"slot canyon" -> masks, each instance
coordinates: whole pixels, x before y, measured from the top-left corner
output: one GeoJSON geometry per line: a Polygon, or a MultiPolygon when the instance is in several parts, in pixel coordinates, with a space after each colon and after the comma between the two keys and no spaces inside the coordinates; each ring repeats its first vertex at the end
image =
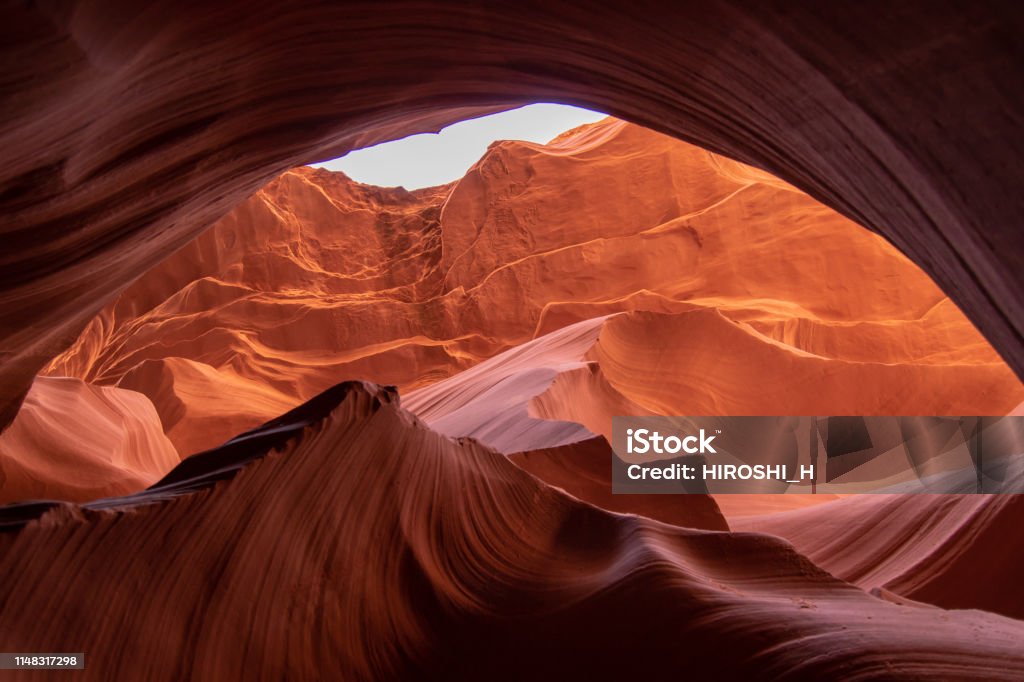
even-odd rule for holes
{"type": "Polygon", "coordinates": [[[615,494],[611,483],[615,416],[1024,416],[1024,239],[1022,97],[1024,11],[1014,3],[653,3],[191,2],[5,2],[0,83],[0,215],[0,652],[85,652],[84,670],[3,670],[4,679],[217,680],[581,679],[1024,680],[1024,593],[1015,573],[1024,557],[1024,497],[1013,494],[615,494]],[[498,138],[459,179],[423,188],[370,185],[322,164],[347,153],[540,102],[578,106],[604,115],[541,142],[498,138]]]}

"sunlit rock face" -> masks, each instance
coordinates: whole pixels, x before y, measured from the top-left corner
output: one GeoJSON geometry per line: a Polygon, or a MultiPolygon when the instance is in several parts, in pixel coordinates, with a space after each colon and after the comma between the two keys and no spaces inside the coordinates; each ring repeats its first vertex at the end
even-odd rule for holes
{"type": "Polygon", "coordinates": [[[0,651],[86,651],[88,679],[678,679],[1024,679],[1017,497],[787,496],[610,496],[606,470],[611,414],[1002,414],[1022,411],[1023,327],[1020,94],[1022,11],[1011,3],[863,5],[707,2],[695,5],[524,2],[498,6],[367,3],[120,2],[10,5],[1,24],[0,147],[0,426],[0,501],[23,501],[0,507],[0,651]],[[417,192],[369,187],[300,165],[514,104],[544,100],[569,101],[620,116],[541,145],[499,143],[458,183],[417,192]]]}
{"type": "MultiPolygon", "coordinates": [[[[141,278],[96,317],[72,347],[48,365],[46,372],[136,390],[150,396],[178,450],[185,455],[213,446],[280,413],[345,378],[360,377],[397,386],[404,392],[429,385],[533,339],[531,382],[503,388],[474,407],[480,419],[493,420],[509,396],[523,408],[566,368],[543,358],[551,353],[567,362],[600,364],[601,374],[626,400],[656,413],[778,413],[885,414],[894,410],[912,414],[1006,413],[1024,397],[1015,375],[928,277],[883,240],[768,174],[637,126],[610,119],[565,133],[548,145],[496,142],[464,178],[450,185],[412,192],[361,185],[330,171],[301,168],[283,174],[194,241],[141,278]],[[571,324],[627,310],[654,314],[609,322],[599,346],[584,345],[567,356],[565,343],[541,337],[571,324]]],[[[565,377],[536,405],[548,419],[582,423],[607,436],[611,413],[583,416],[595,407],[564,382],[596,381],[593,372],[565,377]]],[[[583,431],[516,441],[504,421],[505,442],[490,442],[506,452],[559,445],[583,431]]],[[[453,435],[481,434],[463,413],[442,430],[453,435]]],[[[439,388],[450,404],[465,378],[439,388]]]]}
{"type": "Polygon", "coordinates": [[[160,419],[150,400],[143,394],[117,387],[90,384],[74,378],[38,377],[34,383],[16,419],[0,437],[0,504],[32,499],[59,499],[80,502],[106,496],[136,492],[155,482],[180,461],[178,452],[164,433],[160,419]]]}
{"type": "Polygon", "coordinates": [[[888,238],[921,266],[955,300],[1015,370],[1023,370],[1020,207],[1016,192],[1024,143],[1017,134],[1021,89],[1006,86],[1021,68],[1012,46],[1022,24],[1021,10],[1011,2],[942,7],[917,2],[883,14],[868,6],[704,3],[698,8],[634,7],[625,13],[613,4],[520,3],[499,8],[318,2],[254,9],[247,3],[226,1],[191,7],[165,1],[12,6],[5,19],[2,58],[8,78],[0,134],[6,160],[0,169],[0,209],[4,213],[0,322],[0,421],[9,421],[36,373],[75,340],[85,324],[124,287],[288,168],[511,104],[554,99],[603,110],[701,144],[771,171],[888,238]],[[394,30],[396,15],[411,29],[394,30]]]}

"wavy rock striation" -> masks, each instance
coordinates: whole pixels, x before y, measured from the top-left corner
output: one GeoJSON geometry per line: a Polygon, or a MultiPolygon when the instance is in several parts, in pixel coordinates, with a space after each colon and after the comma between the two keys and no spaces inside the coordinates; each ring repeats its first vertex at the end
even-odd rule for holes
{"type": "Polygon", "coordinates": [[[1024,502],[1020,495],[916,495],[912,496],[864,495],[800,512],[736,519],[733,525],[742,530],[757,530],[786,538],[817,564],[837,576],[868,589],[882,590],[949,608],[978,608],[1024,620],[1024,595],[1018,587],[1016,568],[1024,557],[1024,543],[1018,533],[1024,502]]]}
{"type": "Polygon", "coordinates": [[[1021,622],[977,611],[954,611],[877,599],[815,567],[786,543],[767,535],[689,530],[599,510],[543,485],[495,452],[468,441],[456,442],[431,432],[397,406],[396,394],[370,385],[342,384],[264,427],[184,462],[150,492],[81,506],[7,508],[0,540],[0,646],[7,650],[89,651],[85,677],[175,680],[186,676],[257,679],[523,679],[602,678],[627,673],[654,680],[679,675],[797,679],[918,679],[931,676],[997,680],[1024,676],[1021,622]],[[145,585],[144,593],[129,593],[124,585],[145,585]]]}
{"type": "Polygon", "coordinates": [[[548,100],[573,102],[636,121],[770,171],[888,238],[939,283],[1018,373],[1024,370],[1020,257],[1022,210],[1016,190],[1024,151],[1016,123],[1023,109],[1020,89],[1006,86],[1022,68],[1015,40],[1024,28],[1024,11],[1016,4],[994,0],[965,6],[912,2],[890,12],[868,4],[739,4],[723,0],[692,6],[633,5],[627,13],[614,3],[519,3],[496,8],[398,2],[342,5],[325,1],[255,8],[237,0],[185,5],[167,0],[10,5],[2,30],[0,58],[5,67],[0,120],[0,211],[5,217],[0,276],[0,423],[8,423],[38,370],[72,343],[85,325],[119,291],[286,169],[511,104],[548,100]]]}
{"type": "MultiPolygon", "coordinates": [[[[405,404],[434,429],[453,437],[471,436],[505,453],[579,443],[598,433],[610,442],[613,415],[930,414],[1006,414],[1016,406],[1024,388],[1002,362],[980,363],[957,347],[943,348],[935,341],[933,356],[891,354],[888,362],[851,361],[839,353],[821,356],[764,335],[755,328],[756,321],[730,319],[728,311],[693,306],[680,313],[626,312],[576,323],[499,355],[449,379],[410,393],[405,404]]],[[[612,507],[598,487],[584,486],[573,493],[602,507],[625,510],[665,520],[686,507],[690,496],[616,496],[612,507]]],[[[819,504],[836,498],[830,495],[725,495],[715,498],[728,518],[819,504]]],[[[580,466],[581,481],[599,478],[606,492],[611,488],[608,457],[600,457],[600,468],[580,466]]],[[[924,322],[891,324],[890,329],[915,329],[924,322]]],[[[552,479],[537,473],[550,483],[567,487],[565,475],[552,479]]],[[[565,456],[576,462],[571,448],[565,456]]]]}
{"type": "Polygon", "coordinates": [[[0,237],[0,470],[4,496],[82,499],[144,487],[186,455],[284,412],[283,416],[184,461],[148,491],[86,503],[35,501],[0,508],[0,651],[87,651],[87,679],[562,679],[715,677],[726,679],[1024,679],[1024,608],[1017,597],[1020,506],[1015,498],[856,498],[761,518],[721,512],[712,498],[609,500],[599,467],[609,414],[644,412],[1020,412],[1024,361],[1020,128],[1023,10],[1014,3],[732,3],[539,3],[291,3],[78,1],[7,4],[0,27],[0,237]],[[362,187],[333,174],[288,168],[489,111],[541,99],[587,105],[715,150],[716,156],[611,120],[542,146],[500,143],[458,184],[417,193],[362,187]],[[781,182],[730,158],[770,171],[892,243],[927,273],[914,269],[888,245],[781,182]],[[423,421],[398,407],[395,391],[355,382],[320,391],[348,375],[400,384],[423,421]],[[959,305],[1009,365],[1004,365],[955,306],[959,305]],[[599,509],[583,500],[689,527],[599,509]]]}
{"type": "MultiPolygon", "coordinates": [[[[170,438],[183,454],[200,451],[267,420],[343,379],[358,377],[415,390],[566,325],[628,309],[676,314],[697,309],[718,310],[722,315],[694,315],[633,332],[632,366],[603,368],[613,382],[661,381],[667,395],[693,383],[704,401],[676,402],[694,415],[714,408],[771,409],[741,403],[749,379],[786,387],[769,401],[755,391],[753,401],[811,406],[824,400],[843,410],[983,411],[1019,384],[994,351],[931,281],[885,242],[768,174],[622,121],[610,119],[563,134],[548,145],[497,142],[463,178],[452,185],[413,192],[360,185],[340,174],[303,168],[283,174],[196,240],[140,279],[94,319],[72,347],[50,364],[46,371],[145,392],[155,404],[170,438]],[[806,385],[794,389],[784,378],[792,368],[806,385]],[[846,396],[850,382],[864,386],[860,396],[846,396]],[[756,353],[765,367],[745,362],[747,353],[756,353]],[[709,342],[702,355],[690,336],[709,342]],[[817,382],[817,373],[827,369],[832,378],[817,382]],[[664,349],[674,344],[681,349],[671,358],[664,349]]],[[[489,411],[493,430],[518,438],[498,416],[536,393],[522,384],[499,387],[472,409],[489,411]]],[[[540,433],[561,427],[533,423],[537,438],[501,444],[477,431],[473,434],[505,452],[563,445],[566,438],[540,433]]],[[[648,409],[667,410],[649,395],[639,403],[648,409]]],[[[528,381],[544,380],[539,365],[528,381]]]]}
{"type": "Polygon", "coordinates": [[[100,497],[130,493],[152,484],[180,461],[178,453],[163,432],[159,416],[147,396],[126,389],[91,385],[74,378],[38,377],[14,421],[0,436],[0,504],[21,500],[53,498],[81,502],[100,497]]]}

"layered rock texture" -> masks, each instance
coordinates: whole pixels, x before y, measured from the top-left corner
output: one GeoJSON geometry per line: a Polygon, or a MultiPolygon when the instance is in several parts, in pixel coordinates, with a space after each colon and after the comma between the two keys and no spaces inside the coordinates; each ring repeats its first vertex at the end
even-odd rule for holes
{"type": "Polygon", "coordinates": [[[1023,12],[1018,3],[690,3],[534,2],[480,4],[111,1],[7,4],[0,27],[0,237],[0,503],[0,565],[0,651],[87,652],[83,679],[852,679],[1024,679],[1024,608],[1015,568],[1023,557],[1017,497],[611,496],[607,476],[609,417],[620,414],[1021,414],[1024,338],[1021,92],[1023,12]],[[499,142],[458,183],[414,192],[365,186],[301,164],[530,101],[565,101],[620,116],[566,134],[547,145],[499,142]]]}
{"type": "Polygon", "coordinates": [[[161,422],[150,400],[140,393],[115,387],[98,386],[73,378],[38,377],[34,383],[15,421],[0,437],[0,504],[21,500],[53,498],[82,502],[99,497],[135,492],[152,484],[180,462],[178,452],[164,433],[161,422]]]}
{"type": "Polygon", "coordinates": [[[562,135],[548,145],[496,142],[464,178],[448,186],[413,192],[360,185],[337,173],[299,167],[263,188],[210,230],[142,277],[96,317],[70,349],[51,362],[45,373],[138,391],[150,396],[181,455],[212,447],[287,410],[337,382],[356,376],[414,392],[408,405],[446,434],[471,435],[507,453],[563,444],[609,431],[611,414],[1006,414],[1024,398],[1021,384],[970,323],[922,272],[882,240],[773,177],[701,149],[612,118],[562,135]],[[497,355],[490,365],[473,374],[462,371],[497,355]]]}
{"type": "Polygon", "coordinates": [[[1024,620],[1024,593],[1014,586],[1015,568],[1024,556],[1024,542],[1016,530],[1024,513],[1021,495],[917,495],[913,496],[867,495],[848,498],[836,503],[791,513],[742,517],[733,521],[734,528],[772,533],[790,540],[797,549],[834,575],[868,589],[882,590],[950,608],[980,608],[1024,620]]]}
{"type": "Polygon", "coordinates": [[[455,184],[412,192],[361,185],[338,173],[301,167],[286,173],[129,287],[94,319],[70,348],[51,362],[0,442],[5,500],[51,498],[91,503],[27,502],[1,510],[2,575],[12,576],[4,596],[5,647],[19,650],[43,641],[71,650],[97,651],[89,667],[155,679],[189,676],[318,678],[491,677],[516,679],[544,665],[545,674],[595,677],[629,669],[657,677],[685,662],[697,676],[886,677],[1015,677],[1020,674],[1021,602],[1007,597],[1022,549],[1004,538],[1020,511],[1010,498],[777,496],[612,495],[609,475],[611,416],[627,414],[1007,414],[1024,400],[1020,381],[950,300],[895,248],[769,174],[612,118],[564,134],[547,145],[498,142],[455,184]],[[91,588],[49,608],[55,620],[38,622],[39,601],[18,580],[58,581],[63,569],[52,554],[73,541],[91,588]],[[103,648],[114,631],[82,628],[77,615],[96,611],[131,635],[132,660],[103,648]],[[157,576],[151,559],[170,543],[190,555],[157,576]],[[161,598],[139,610],[123,584],[158,588],[161,598]],[[844,645],[808,648],[807,639],[828,632],[844,645]],[[114,562],[118,549],[137,542],[134,561],[114,562]],[[398,389],[339,380],[352,376],[397,385],[398,389]],[[244,588],[269,579],[274,594],[244,588]]]}
{"type": "Polygon", "coordinates": [[[525,2],[504,6],[311,2],[261,7],[230,0],[186,6],[166,1],[9,5],[3,28],[4,105],[0,126],[0,210],[5,216],[0,274],[0,423],[8,422],[38,371],[76,339],[82,328],[116,293],[286,169],[512,104],[546,100],[572,102],[638,122],[767,169],[889,239],[921,266],[964,311],[1016,371],[1024,371],[1020,224],[1024,219],[1016,188],[1024,146],[1017,132],[1022,105],[1020,88],[1011,87],[1023,61],[1014,46],[1024,24],[1021,6],[996,0],[963,6],[914,1],[895,10],[864,4],[740,4],[726,0],[668,8],[655,4],[525,2]]]}
{"type": "Polygon", "coordinates": [[[607,679],[622,676],[669,680],[683,670],[693,677],[712,679],[918,679],[934,677],[1014,680],[1024,675],[1024,623],[990,613],[946,610],[910,601],[877,598],[821,570],[781,539],[767,535],[693,530],[594,508],[536,480],[499,454],[470,441],[455,442],[430,430],[399,406],[395,391],[343,383],[262,428],[187,460],[147,493],[83,506],[8,508],[0,519],[0,597],[4,605],[0,644],[6,650],[32,650],[45,641],[54,649],[85,652],[90,676],[141,679],[607,679]],[[88,589],[66,589],[55,599],[51,586],[68,585],[68,548],[74,548],[76,575],[88,576],[88,589]]]}

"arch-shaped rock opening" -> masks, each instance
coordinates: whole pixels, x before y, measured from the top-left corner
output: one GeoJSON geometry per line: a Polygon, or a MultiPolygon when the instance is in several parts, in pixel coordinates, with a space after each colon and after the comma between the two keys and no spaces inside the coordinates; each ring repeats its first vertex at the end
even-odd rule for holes
{"type": "Polygon", "coordinates": [[[312,398],[338,382],[355,378],[398,387],[405,405],[448,436],[472,436],[507,454],[573,442],[591,432],[610,438],[611,408],[660,414],[972,414],[1006,414],[1024,400],[1024,386],[926,275],[885,241],[773,176],[654,131],[610,117],[562,133],[550,142],[495,141],[457,181],[413,191],[362,184],[343,174],[304,166],[286,171],[123,291],[41,374],[141,392],[152,400],[165,431],[182,457],[211,448],[312,398]],[[457,406],[459,394],[491,396],[457,406]]]}
{"type": "MultiPolygon", "coordinates": [[[[469,439],[444,437],[399,405],[395,390],[355,381],[336,385],[266,424],[187,461],[147,492],[80,505],[44,501],[0,508],[0,647],[12,651],[87,651],[92,674],[132,679],[233,678],[477,679],[637,677],[659,679],[684,668],[699,677],[800,679],[962,677],[1022,679],[1023,604],[1018,589],[1020,496],[853,498],[783,517],[757,516],[731,527],[780,535],[733,531],[711,497],[699,494],[658,521],[580,502],[608,491],[575,475],[609,452],[597,438],[504,455],[469,439]]],[[[88,320],[144,273],[287,169],[366,145],[530,101],[559,101],[599,109],[772,172],[890,241],[920,266],[964,311],[1020,376],[1024,370],[1019,179],[1024,142],[1020,138],[1023,11],[1018,3],[984,2],[967,5],[716,1],[696,3],[533,1],[504,4],[383,3],[81,0],[67,3],[9,3],[1,27],[0,236],[0,426],[11,419],[33,377],[72,343],[88,320]]],[[[597,359],[624,368],[620,374],[594,372],[594,357],[568,368],[541,396],[509,406],[556,425],[592,423],[601,412],[569,413],[558,395],[590,390],[612,414],[673,401],[674,386],[637,385],[623,397],[637,338],[686,331],[722,341],[768,366],[777,348],[753,337],[804,333],[803,327],[743,332],[719,310],[695,309],[674,318],[658,312],[615,318],[601,344],[593,345],[596,325],[561,324],[572,311],[544,311],[565,347],[594,346],[597,359]]],[[[152,438],[128,468],[141,471],[174,453],[172,445],[152,438]]],[[[88,391],[89,409],[105,415],[120,398],[100,386],[88,391]]],[[[426,390],[407,401],[426,415],[437,403],[426,390]]],[[[619,511],[662,514],[654,505],[619,511]]],[[[74,397],[73,379],[55,387],[74,397]]],[[[523,343],[510,367],[532,351],[523,343]]],[[[145,428],[126,424],[142,443],[145,428]]]]}
{"type": "Polygon", "coordinates": [[[0,134],[8,161],[0,171],[5,250],[2,258],[2,412],[8,421],[33,375],[68,344],[111,296],[277,174],[290,167],[505,106],[540,100],[561,101],[610,112],[768,170],[887,238],[923,268],[955,300],[1019,375],[1024,367],[1019,262],[1021,207],[1013,182],[1020,176],[1021,143],[1014,127],[1021,108],[1019,89],[1004,85],[1021,67],[1014,41],[1022,26],[1021,11],[1011,3],[980,3],[964,9],[910,4],[896,10],[873,7],[714,3],[666,10],[642,3],[624,14],[615,4],[525,3],[503,8],[352,5],[319,3],[254,10],[243,3],[189,4],[154,2],[16,7],[6,23],[3,52],[10,87],[0,134]]]}

